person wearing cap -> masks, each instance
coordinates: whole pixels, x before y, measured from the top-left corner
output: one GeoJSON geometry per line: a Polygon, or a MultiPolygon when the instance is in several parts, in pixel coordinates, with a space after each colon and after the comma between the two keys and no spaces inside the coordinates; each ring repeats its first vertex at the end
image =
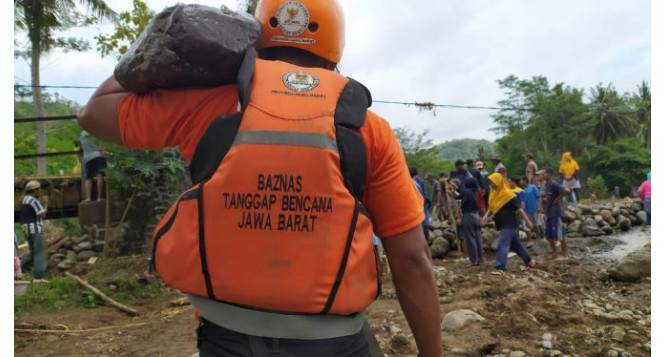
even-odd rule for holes
{"type": "Polygon", "coordinates": [[[21,271],[26,272],[28,268],[34,265],[33,275],[36,281],[42,281],[46,275],[48,266],[48,252],[46,243],[43,236],[43,217],[47,215],[48,201],[48,195],[41,196],[42,203],[39,199],[42,193],[40,183],[35,180],[30,180],[25,187],[25,192],[21,202],[21,209],[20,220],[24,234],[29,246],[29,255],[21,260],[21,271]]]}
{"type": "Polygon", "coordinates": [[[536,162],[534,160],[534,155],[530,152],[523,154],[524,159],[526,163],[526,172],[525,176],[529,178],[529,183],[537,185],[539,184],[538,179],[535,174],[538,170],[538,166],[536,162]]]}
{"type": "Polygon", "coordinates": [[[541,183],[546,183],[546,219],[544,236],[549,242],[552,252],[552,259],[557,260],[568,260],[566,241],[563,222],[563,217],[564,211],[562,202],[563,198],[572,191],[564,187],[553,178],[553,170],[550,168],[543,168],[536,173],[541,183]],[[561,254],[559,255],[556,248],[559,241],[561,248],[561,254]]]}
{"type": "Polygon", "coordinates": [[[197,184],[181,198],[172,226],[167,215],[155,234],[155,247],[154,270],[172,286],[185,285],[188,298],[202,320],[199,328],[200,356],[250,356],[259,353],[286,356],[366,356],[370,354],[363,328],[366,310],[379,295],[380,282],[372,241],[373,232],[380,237],[388,259],[397,296],[421,356],[442,356],[440,303],[433,267],[421,224],[425,218],[422,199],[409,174],[404,155],[388,122],[369,109],[371,101],[368,88],[336,71],[345,43],[343,10],[337,0],[261,0],[254,11],[263,29],[256,51],[249,49],[235,84],[206,88],[182,88],[158,89],[142,94],[130,93],[112,76],[103,83],[77,115],[80,126],[100,139],[140,150],[179,147],[197,184]],[[231,201],[232,197],[267,197],[260,212],[243,205],[242,199],[231,201]],[[242,221],[244,213],[268,215],[273,223],[242,221]],[[167,248],[188,241],[196,253],[167,248]],[[364,170],[361,175],[346,176],[348,170],[364,170]],[[312,214],[311,202],[322,202],[312,214]],[[351,152],[341,144],[356,143],[351,152]],[[205,226],[198,225],[193,217],[199,217],[205,226]],[[195,214],[198,201],[203,213],[195,214]],[[302,202],[304,209],[290,203],[302,202]]]}
{"type": "Polygon", "coordinates": [[[502,163],[499,157],[498,156],[494,156],[490,158],[494,166],[494,173],[500,173],[505,178],[507,178],[507,174],[505,166],[502,163]]]}

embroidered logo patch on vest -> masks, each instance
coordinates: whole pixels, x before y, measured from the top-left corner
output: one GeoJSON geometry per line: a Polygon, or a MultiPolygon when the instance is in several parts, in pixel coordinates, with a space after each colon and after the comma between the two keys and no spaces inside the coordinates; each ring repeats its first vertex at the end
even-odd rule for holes
{"type": "Polygon", "coordinates": [[[319,77],[314,74],[298,71],[291,71],[284,74],[282,78],[284,85],[291,90],[297,92],[307,92],[312,90],[318,86],[319,82],[319,77]]]}
{"type": "Polygon", "coordinates": [[[309,24],[310,18],[308,9],[301,3],[293,1],[283,3],[278,9],[276,16],[280,28],[283,33],[288,36],[298,36],[305,31],[309,24]]]}

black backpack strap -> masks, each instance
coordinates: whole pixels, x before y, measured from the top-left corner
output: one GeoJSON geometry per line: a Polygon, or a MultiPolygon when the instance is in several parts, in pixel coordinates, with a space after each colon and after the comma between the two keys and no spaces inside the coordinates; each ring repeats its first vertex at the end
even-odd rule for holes
{"type": "Polygon", "coordinates": [[[354,197],[361,201],[366,184],[367,174],[367,151],[359,129],[364,124],[367,109],[371,104],[371,95],[367,88],[350,77],[349,81],[343,90],[336,106],[334,122],[335,122],[337,144],[341,163],[341,171],[345,181],[346,186],[354,197]]]}
{"type": "Polygon", "coordinates": [[[251,82],[255,69],[256,49],[250,48],[247,52],[237,77],[238,93],[238,100],[242,112],[234,114],[228,114],[220,116],[212,122],[200,140],[196,148],[190,167],[190,173],[193,184],[201,182],[210,178],[216,171],[224,158],[232,146],[238,132],[242,117],[242,113],[248,104],[251,91],[251,82]]]}

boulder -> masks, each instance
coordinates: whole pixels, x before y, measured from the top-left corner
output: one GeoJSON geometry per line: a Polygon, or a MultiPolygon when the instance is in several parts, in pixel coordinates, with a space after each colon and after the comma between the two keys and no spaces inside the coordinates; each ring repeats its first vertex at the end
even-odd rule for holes
{"type": "Polygon", "coordinates": [[[570,222],[574,221],[577,217],[575,213],[569,210],[566,210],[564,213],[564,221],[566,222],[570,222]]]}
{"type": "Polygon", "coordinates": [[[613,207],[611,210],[611,212],[614,218],[615,217],[616,217],[621,214],[621,209],[618,207],[613,207]]]}
{"type": "Polygon", "coordinates": [[[602,226],[601,229],[607,235],[611,235],[615,233],[612,227],[608,225],[604,225],[606,226],[602,226]]]}
{"type": "Polygon", "coordinates": [[[636,216],[639,220],[641,225],[642,224],[646,224],[647,222],[647,215],[645,211],[639,211],[636,214],[636,216]]]}
{"type": "Polygon", "coordinates": [[[528,236],[526,232],[524,231],[519,231],[518,235],[520,240],[525,241],[523,240],[527,240],[528,236]]]}
{"type": "Polygon", "coordinates": [[[612,211],[607,209],[603,209],[601,210],[600,210],[599,214],[602,218],[603,220],[608,221],[613,217],[612,211]]]}
{"type": "Polygon", "coordinates": [[[581,231],[581,227],[582,225],[581,221],[577,220],[575,220],[575,221],[569,224],[567,230],[568,228],[568,232],[573,233],[577,233],[581,231]]]}
{"type": "Polygon", "coordinates": [[[585,225],[583,228],[583,232],[584,236],[588,236],[592,237],[604,235],[605,234],[603,230],[596,226],[592,225],[585,225]]]}
{"type": "Polygon", "coordinates": [[[457,239],[457,238],[454,232],[450,231],[444,231],[442,235],[442,237],[446,239],[450,243],[457,239]]]}
{"type": "Polygon", "coordinates": [[[621,215],[618,218],[618,224],[619,228],[623,231],[629,231],[631,227],[631,221],[627,218],[621,215]]]}
{"type": "Polygon", "coordinates": [[[433,230],[442,228],[441,222],[437,220],[431,220],[430,224],[430,228],[433,230]]]}
{"type": "Polygon", "coordinates": [[[635,216],[636,215],[630,214],[628,218],[630,221],[632,226],[633,225],[638,225],[640,224],[640,220],[635,216]]]}
{"type": "Polygon", "coordinates": [[[144,93],[155,88],[177,88],[197,86],[211,87],[234,83],[246,52],[255,45],[261,36],[261,25],[255,17],[243,12],[235,12],[222,5],[221,8],[193,5],[178,5],[164,9],[161,13],[157,14],[118,63],[114,72],[115,78],[129,91],[136,93],[144,93]]]}
{"type": "Polygon", "coordinates": [[[430,248],[432,256],[432,258],[437,258],[435,259],[443,258],[450,250],[450,244],[445,238],[439,237],[434,239],[430,248]]]}
{"type": "Polygon", "coordinates": [[[593,208],[587,205],[579,204],[577,207],[577,209],[581,211],[583,215],[588,215],[592,214],[593,208]]]}
{"type": "Polygon", "coordinates": [[[458,330],[469,324],[477,322],[485,321],[485,318],[471,310],[462,309],[460,310],[456,310],[449,313],[444,316],[441,326],[443,330],[448,331],[453,331],[458,330]]]}
{"type": "Polygon", "coordinates": [[[626,217],[627,217],[631,214],[630,213],[627,209],[621,208],[620,211],[620,215],[622,215],[626,217]]]}
{"type": "Polygon", "coordinates": [[[66,253],[66,260],[69,260],[73,262],[76,261],[76,252],[72,251],[73,250],[68,250],[66,253]]]}
{"type": "Polygon", "coordinates": [[[86,242],[88,241],[84,242],[83,242],[74,246],[73,250],[78,253],[79,252],[87,250],[92,250],[93,247],[91,242],[86,242]]]}
{"type": "Polygon", "coordinates": [[[607,222],[612,226],[616,226],[618,222],[615,217],[611,217],[609,221],[607,222]]]}
{"type": "Polygon", "coordinates": [[[443,235],[443,231],[439,229],[437,229],[433,231],[432,234],[433,237],[442,237],[443,235]]]}
{"type": "Polygon", "coordinates": [[[603,217],[600,215],[595,215],[593,218],[595,223],[598,225],[602,224],[601,223],[601,222],[605,222],[603,217]]]}
{"type": "Polygon", "coordinates": [[[67,260],[64,260],[57,265],[58,268],[62,270],[68,270],[72,268],[74,264],[74,262],[70,260],[66,259],[67,260]]]}
{"type": "Polygon", "coordinates": [[[96,256],[95,252],[90,250],[84,250],[86,251],[82,251],[77,254],[77,260],[80,261],[85,261],[92,257],[96,256]]]}
{"type": "Polygon", "coordinates": [[[90,235],[86,234],[84,234],[78,237],[74,237],[72,238],[75,244],[79,244],[86,241],[90,241],[90,235]]]}
{"type": "Polygon", "coordinates": [[[640,201],[636,201],[632,203],[630,208],[635,212],[637,212],[643,210],[643,207],[641,202],[640,201]]]}
{"type": "Polygon", "coordinates": [[[651,249],[645,247],[636,250],[618,260],[612,268],[608,271],[610,276],[617,280],[631,282],[639,281],[639,279],[651,276],[651,249]]]}

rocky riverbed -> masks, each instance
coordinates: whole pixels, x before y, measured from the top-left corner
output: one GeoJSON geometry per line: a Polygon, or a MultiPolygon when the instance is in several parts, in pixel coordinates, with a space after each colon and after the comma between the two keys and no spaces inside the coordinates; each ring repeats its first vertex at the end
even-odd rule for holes
{"type": "MultiPolygon", "coordinates": [[[[447,356],[499,356],[508,357],[531,356],[650,356],[651,334],[650,228],[640,224],[641,202],[624,201],[593,207],[581,206],[567,210],[566,223],[579,233],[569,235],[570,261],[552,261],[549,256],[548,242],[538,240],[528,249],[539,264],[528,272],[520,272],[519,267],[522,263],[517,256],[508,261],[508,274],[504,277],[490,275],[494,258],[491,247],[495,239],[485,241],[486,254],[484,265],[472,268],[456,252],[443,224],[436,228],[442,231],[437,236],[450,244],[440,244],[445,252],[434,259],[435,270],[440,298],[444,350],[447,356]]],[[[370,309],[369,320],[377,335],[379,343],[388,356],[416,356],[415,343],[406,321],[398,306],[393,286],[388,282],[385,286],[383,296],[370,309]]],[[[492,234],[488,228],[482,235],[492,234]]],[[[432,247],[432,253],[436,254],[436,247],[432,247]]]]}

